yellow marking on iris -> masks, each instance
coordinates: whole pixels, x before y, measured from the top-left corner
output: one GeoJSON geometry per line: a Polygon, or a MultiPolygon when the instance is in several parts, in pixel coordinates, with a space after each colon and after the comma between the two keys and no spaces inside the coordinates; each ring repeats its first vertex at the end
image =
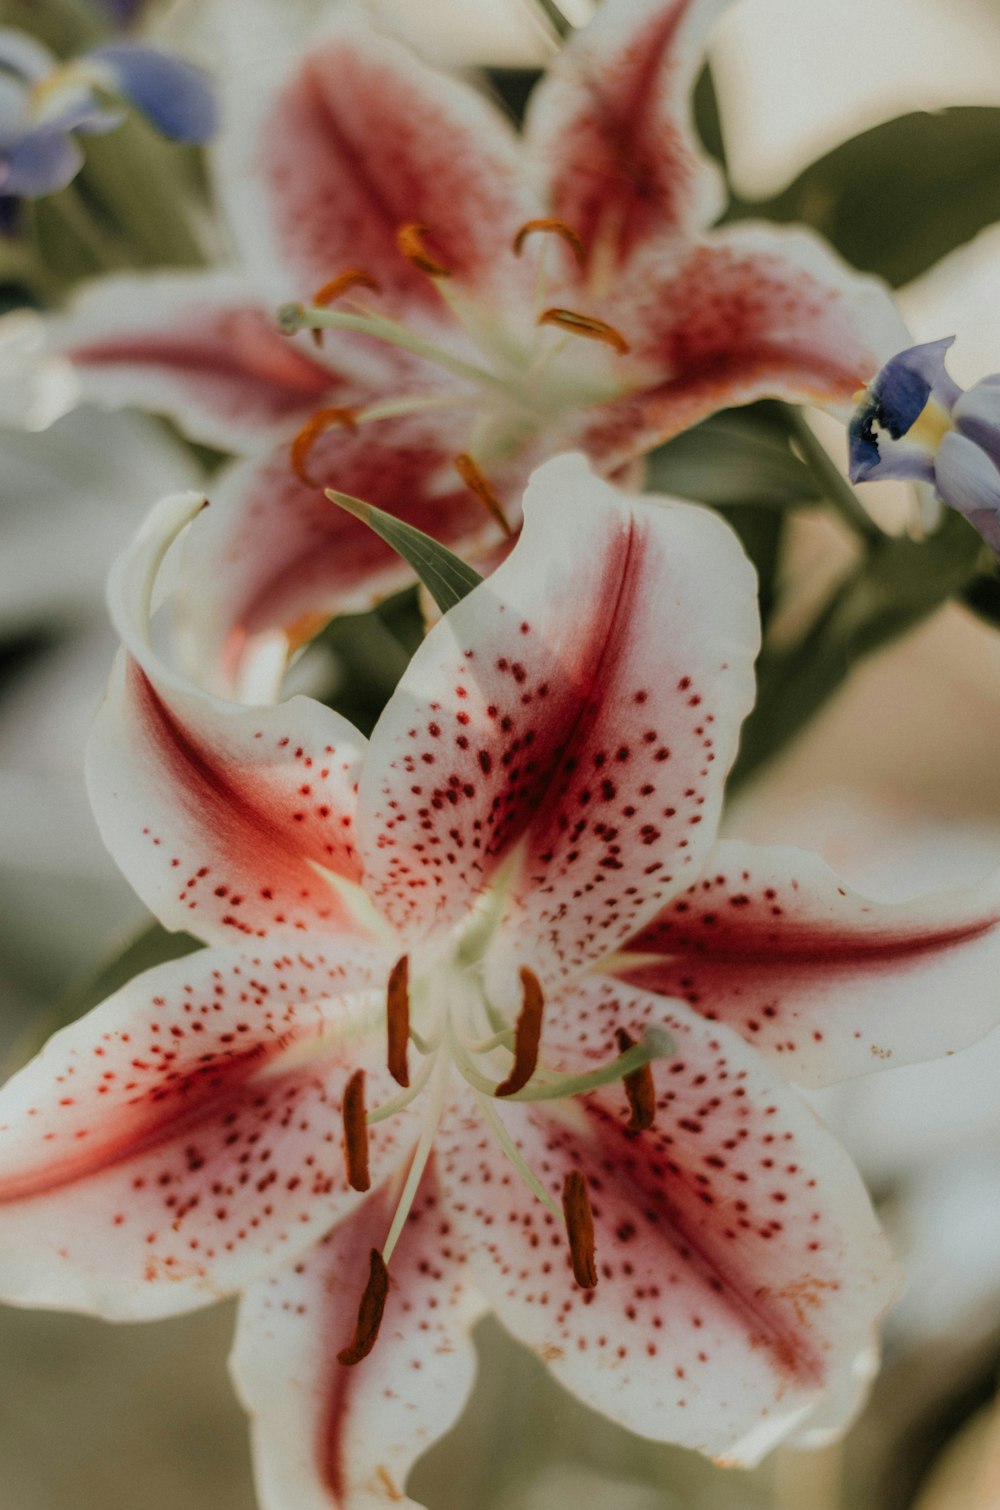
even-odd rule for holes
{"type": "Polygon", "coordinates": [[[955,427],[948,411],[936,400],[931,398],[906,435],[907,441],[913,441],[932,452],[936,452],[945,435],[955,427]]]}

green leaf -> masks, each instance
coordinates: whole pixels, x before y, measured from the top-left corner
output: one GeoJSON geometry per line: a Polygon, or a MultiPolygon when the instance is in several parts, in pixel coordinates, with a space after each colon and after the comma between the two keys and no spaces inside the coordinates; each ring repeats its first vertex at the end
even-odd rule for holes
{"type": "Polygon", "coordinates": [[[982,547],[978,536],[961,516],[949,511],[937,533],[925,541],[886,537],[842,583],[804,637],[790,650],[779,653],[764,651],[758,664],[758,693],[756,706],[744,726],[739,756],[730,781],[731,790],[790,742],[841,685],[857,662],[892,641],[932,613],[951,596],[962,592],[975,574],[982,547]]]}
{"type": "Polygon", "coordinates": [[[478,573],[436,540],[410,525],[362,500],[328,489],[325,496],[367,525],[411,565],[441,611],[445,613],[484,580],[478,573]]]}
{"type": "Polygon", "coordinates": [[[822,233],[855,267],[882,275],[895,287],[912,280],[1000,217],[1000,108],[962,105],[938,112],[908,114],[855,136],[809,166],[788,188],[772,199],[734,205],[728,218],[762,217],[779,222],[803,221],[822,233]]]}
{"type": "Polygon", "coordinates": [[[815,502],[821,496],[809,470],[791,450],[786,427],[764,418],[759,410],[723,411],[661,446],[647,458],[647,490],[675,495],[719,507],[750,505],[778,509],[792,505],[815,502]]]}

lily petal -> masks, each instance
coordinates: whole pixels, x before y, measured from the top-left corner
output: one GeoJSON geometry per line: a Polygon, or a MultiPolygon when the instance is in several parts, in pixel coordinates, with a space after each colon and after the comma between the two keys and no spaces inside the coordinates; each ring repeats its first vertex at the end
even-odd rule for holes
{"type": "MultiPolygon", "coordinates": [[[[305,952],[206,950],[146,972],[59,1035],[0,1092],[0,1294],[17,1304],[55,1306],[129,1320],[177,1313],[215,1300],[301,1253],[361,1198],[346,1183],[341,1105],[344,1085],[358,1063],[372,1076],[374,1095],[388,1094],[382,1034],[372,1032],[366,1013],[377,1022],[384,998],[370,989],[386,972],[382,952],[355,943],[305,952]]],[[[413,1127],[407,1113],[372,1128],[370,1154],[377,1179],[384,1179],[407,1154],[413,1127]]]]}
{"type": "Polygon", "coordinates": [[[65,317],[49,321],[52,350],[72,361],[83,396],[112,407],[136,405],[175,416],[190,436],[227,449],[260,448],[274,434],[285,434],[322,404],[352,399],[351,378],[314,358],[278,331],[273,312],[262,305],[259,294],[235,271],[111,277],[94,282],[65,317]]]}
{"type": "Polygon", "coordinates": [[[471,1389],[476,1359],[468,1332],[484,1306],[466,1287],[431,1164],[392,1258],[390,1294],[373,1354],[352,1368],[339,1363],[336,1352],[350,1339],[368,1272],[370,1250],[383,1245],[392,1215],[391,1191],[384,1186],[330,1233],[303,1261],[250,1288],[242,1300],[231,1368],[241,1397],[252,1418],[257,1490],[262,1510],[358,1510],[380,1502],[414,1506],[402,1490],[412,1462],[454,1423],[471,1389]]]}
{"type": "Polygon", "coordinates": [[[596,1288],[583,1291],[574,1284],[562,1225],[530,1196],[489,1135],[471,1136],[464,1118],[439,1133],[442,1182],[475,1279],[508,1329],[536,1350],[560,1381],[591,1406],[643,1435],[686,1445],[733,1463],[752,1463],[842,1388],[870,1347],[873,1324],[897,1289],[897,1271],[857,1173],[842,1149],[795,1094],[730,1030],[610,981],[593,980],[549,1003],[544,1047],[564,1066],[611,1058],[618,1026],[638,1032],[651,1015],[676,1039],[676,1056],[655,1065],[657,1121],[639,1136],[626,1128],[624,1094],[605,1089],[563,1112],[556,1103],[497,1108],[521,1154],[557,1201],[567,1173],[579,1170],[588,1185],[595,1230],[596,1288]]]}
{"type": "Polygon", "coordinates": [[[981,887],[921,897],[907,903],[875,903],[852,891],[816,856],[800,850],[723,841],[707,859],[703,877],[675,899],[609,964],[615,974],[647,989],[684,1000],[707,1017],[730,1025],[790,1079],[815,1086],[886,1067],[946,1055],[975,1041],[1000,1022],[997,976],[1000,965],[1000,882],[995,878],[981,887]]]}
{"type": "Polygon", "coordinates": [[[406,260],[396,241],[400,229],[418,222],[424,228],[432,258],[447,269],[448,281],[469,293],[499,290],[508,279],[521,286],[526,275],[511,249],[516,228],[531,215],[520,186],[516,135],[501,113],[469,87],[430,70],[410,51],[348,18],[307,48],[288,75],[271,85],[260,69],[257,90],[244,90],[230,101],[230,129],[224,134],[222,184],[230,199],[232,225],[248,261],[270,276],[274,268],[284,269],[283,298],[300,297],[350,266],[363,269],[381,284],[382,294],[373,300],[381,313],[408,320],[422,315],[437,325],[444,310],[433,279],[406,260]]]}
{"type": "Polygon", "coordinates": [[[629,339],[635,371],[634,390],[585,418],[577,441],[609,464],[622,463],[719,409],[769,395],[850,413],[853,397],[886,355],[908,338],[887,291],[877,280],[852,273],[817,237],[806,231],[747,225],[716,233],[678,256],[654,250],[636,260],[607,302],[608,318],[629,339]]]}
{"type": "Polygon", "coordinates": [[[739,724],[753,697],[752,663],[758,641],[753,575],[735,538],[716,516],[691,506],[630,498],[591,474],[583,457],[557,457],[534,472],[525,498],[525,528],[509,560],[434,627],[410,664],[374,733],[360,793],[359,834],[368,888],[398,928],[415,938],[457,919],[507,860],[507,922],[497,947],[507,966],[529,962],[543,981],[608,952],[682,885],[714,838],[724,777],[733,756],[739,724]]]}
{"type": "Polygon", "coordinates": [[[201,502],[196,495],[181,495],[161,503],[113,569],[108,589],[114,621],[125,644],[87,750],[87,777],[92,803],[103,838],[132,885],[166,926],[227,943],[246,937],[364,928],[351,906],[360,899],[353,831],[355,788],[365,741],[345,719],[307,698],[295,697],[278,707],[243,707],[211,697],[164,666],[149,642],[149,599],[164,551],[201,502]]]}
{"type": "MultiPolygon", "coordinates": [[[[412,581],[414,572],[373,532],[325,497],[321,487],[308,487],[294,475],[287,444],[262,461],[236,466],[221,480],[211,508],[192,530],[183,590],[188,613],[207,662],[220,664],[226,685],[236,685],[247,657],[253,658],[255,645],[280,636],[293,648],[336,611],[364,611],[385,594],[412,581]]],[[[451,411],[386,419],[362,427],[358,433],[336,427],[321,436],[310,452],[309,469],[317,482],[361,498],[427,532],[463,555],[503,537],[489,513],[460,479],[452,461],[467,442],[467,416],[451,411]]],[[[527,454],[494,469],[490,478],[502,495],[512,526],[519,520],[519,498],[532,462],[527,454]]]]}
{"type": "Polygon", "coordinates": [[[729,0],[606,0],[594,20],[562,49],[531,101],[526,122],[526,144],[547,178],[543,195],[551,213],[573,228],[583,239],[593,277],[615,272],[650,241],[663,245],[699,230],[717,216],[723,205],[721,175],[699,146],[692,126],[689,94],[710,28],[729,0]]]}

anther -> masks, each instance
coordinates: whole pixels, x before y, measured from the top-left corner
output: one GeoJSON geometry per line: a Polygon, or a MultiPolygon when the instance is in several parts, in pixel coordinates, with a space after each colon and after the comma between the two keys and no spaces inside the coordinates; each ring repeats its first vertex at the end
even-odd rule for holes
{"type": "Polygon", "coordinates": [[[567,1227],[572,1267],[576,1281],[581,1288],[590,1289],[595,1288],[598,1280],[595,1258],[595,1241],[593,1220],[585,1178],[580,1171],[574,1170],[566,1176],[563,1188],[563,1209],[567,1227]]]}
{"type": "Polygon", "coordinates": [[[387,992],[387,1061],[389,1073],[403,1087],[409,1087],[409,1079],[407,1053],[409,1036],[409,973],[408,956],[404,955],[395,964],[390,974],[387,992]]]}
{"type": "Polygon", "coordinates": [[[345,1139],[345,1154],[348,1184],[357,1191],[367,1191],[370,1187],[368,1156],[368,1127],[365,1103],[365,1073],[362,1068],[352,1074],[345,1089],[342,1109],[345,1139]]]}
{"type": "Polygon", "coordinates": [[[378,1249],[373,1248],[370,1253],[370,1269],[368,1281],[360,1302],[354,1335],[350,1344],[338,1353],[338,1361],[343,1365],[352,1366],[364,1359],[371,1351],[377,1339],[387,1298],[389,1281],[386,1265],[378,1249]]]}
{"type": "Polygon", "coordinates": [[[611,346],[620,354],[626,354],[631,348],[624,337],[615,327],[597,318],[564,308],[551,308],[546,310],[538,317],[537,325],[550,324],[590,339],[601,341],[611,346]]]}
{"type": "Polygon", "coordinates": [[[536,1068],[541,1035],[544,1000],[542,989],[536,975],[527,967],[521,967],[520,974],[522,989],[522,1005],[515,1028],[514,1062],[510,1074],[496,1089],[495,1094],[499,1097],[509,1096],[520,1090],[529,1082],[536,1068]]]}
{"type": "Polygon", "coordinates": [[[417,222],[409,222],[400,227],[396,233],[396,242],[399,250],[411,263],[422,271],[433,277],[445,277],[450,275],[450,269],[435,259],[429,252],[424,244],[423,237],[427,234],[428,228],[417,222]]]}
{"type": "Polygon", "coordinates": [[[576,231],[564,222],[555,217],[544,217],[529,220],[520,227],[513,241],[513,249],[516,255],[521,255],[524,243],[529,235],[538,232],[554,233],[562,237],[571,248],[578,263],[582,267],[586,260],[586,252],[582,239],[576,231]]]}
{"type": "Polygon", "coordinates": [[[298,432],[291,444],[291,466],[297,477],[309,487],[322,487],[308,471],[308,461],[313,448],[321,435],[334,425],[339,424],[353,432],[357,431],[357,419],[353,410],[339,407],[326,407],[316,412],[298,432]]]}
{"type": "MultiPolygon", "coordinates": [[[[623,1083],[631,1113],[628,1125],[630,1129],[637,1132],[649,1129],[653,1124],[656,1107],[655,1088],[651,1068],[648,1063],[640,1068],[623,1076],[623,1083]]],[[[623,1055],[634,1046],[634,1041],[624,1028],[618,1028],[616,1034],[618,1048],[623,1055]]]]}
{"type": "MultiPolygon", "coordinates": [[[[370,274],[359,268],[349,268],[321,286],[312,297],[313,306],[327,307],[341,297],[353,287],[364,287],[375,293],[382,293],[382,285],[370,274]]],[[[324,332],[320,327],[311,331],[314,344],[318,347],[322,345],[324,332]]]]}
{"type": "Polygon", "coordinates": [[[486,478],[471,456],[466,453],[461,453],[452,458],[454,467],[464,483],[485,506],[507,537],[512,537],[513,531],[504,514],[499,499],[486,478]]]}

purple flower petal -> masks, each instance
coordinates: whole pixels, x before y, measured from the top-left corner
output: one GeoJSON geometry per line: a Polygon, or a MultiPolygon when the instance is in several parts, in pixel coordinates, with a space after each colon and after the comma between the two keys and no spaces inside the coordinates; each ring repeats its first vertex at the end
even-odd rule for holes
{"type": "Polygon", "coordinates": [[[986,378],[975,384],[960,397],[953,410],[953,417],[960,432],[971,439],[987,453],[995,464],[1000,468],[1000,373],[986,378]]]}
{"type": "Polygon", "coordinates": [[[949,411],[963,392],[945,370],[944,357],[955,338],[949,337],[909,348],[891,358],[867,387],[864,398],[855,411],[849,426],[850,477],[853,482],[867,480],[878,470],[880,478],[930,479],[933,475],[931,460],[916,448],[905,448],[897,454],[894,445],[908,433],[932,397],[949,411]]]}
{"type": "Polygon", "coordinates": [[[95,72],[105,84],[140,110],[161,133],[176,140],[198,143],[208,140],[217,131],[218,115],[214,90],[207,76],[195,66],[159,50],[120,43],[96,49],[85,56],[89,63],[98,65],[95,72]]]}
{"type": "Polygon", "coordinates": [[[37,196],[53,192],[66,186],[76,175],[82,165],[82,152],[62,126],[48,124],[24,135],[6,151],[0,163],[0,193],[7,196],[37,196]]]}
{"type": "Polygon", "coordinates": [[[996,553],[1000,554],[1000,471],[987,454],[973,440],[953,430],[943,438],[938,449],[936,461],[936,476],[937,490],[943,501],[966,517],[996,553]]]}

